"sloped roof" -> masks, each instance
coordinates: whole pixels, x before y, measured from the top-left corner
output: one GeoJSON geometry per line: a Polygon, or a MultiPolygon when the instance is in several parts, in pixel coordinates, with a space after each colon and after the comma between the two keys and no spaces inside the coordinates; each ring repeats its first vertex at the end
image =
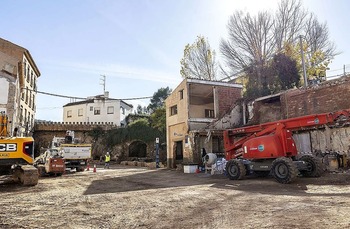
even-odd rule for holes
{"type": "Polygon", "coordinates": [[[64,105],[63,107],[73,106],[83,104],[94,103],[94,100],[120,100],[121,103],[123,103],[131,108],[133,108],[133,106],[132,105],[125,102],[123,100],[110,98],[101,98],[97,97],[99,98],[94,98],[81,101],[76,102],[72,102],[64,105]]]}

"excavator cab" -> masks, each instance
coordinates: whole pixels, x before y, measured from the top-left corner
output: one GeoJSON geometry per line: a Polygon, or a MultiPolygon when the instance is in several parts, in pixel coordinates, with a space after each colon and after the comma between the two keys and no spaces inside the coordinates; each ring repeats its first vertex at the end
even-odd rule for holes
{"type": "Polygon", "coordinates": [[[30,186],[38,184],[38,173],[37,169],[33,166],[34,148],[34,139],[31,137],[13,137],[9,136],[7,127],[8,121],[7,117],[3,112],[0,115],[0,174],[13,174],[15,179],[22,183],[23,185],[30,186]]]}

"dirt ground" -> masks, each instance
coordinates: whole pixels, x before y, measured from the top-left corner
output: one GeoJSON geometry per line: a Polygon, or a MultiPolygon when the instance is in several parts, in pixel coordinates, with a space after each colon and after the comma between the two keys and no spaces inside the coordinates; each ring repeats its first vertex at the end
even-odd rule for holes
{"type": "Polygon", "coordinates": [[[319,228],[350,228],[350,173],[326,173],[322,178],[300,178],[292,184],[278,184],[272,177],[265,178],[251,177],[238,181],[231,181],[223,175],[212,175],[203,173],[195,174],[185,174],[180,171],[174,171],[165,169],[151,170],[144,168],[115,165],[109,169],[97,168],[96,174],[92,170],[79,173],[66,174],[60,177],[49,177],[41,178],[38,185],[34,187],[25,187],[5,182],[5,176],[0,183],[1,206],[0,215],[0,228],[157,228],[319,228]]]}

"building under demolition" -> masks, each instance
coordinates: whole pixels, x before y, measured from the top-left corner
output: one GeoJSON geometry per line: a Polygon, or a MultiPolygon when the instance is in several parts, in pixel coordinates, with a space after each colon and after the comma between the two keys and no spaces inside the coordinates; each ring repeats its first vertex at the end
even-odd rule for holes
{"type": "MultiPolygon", "coordinates": [[[[241,99],[242,85],[190,79],[185,79],[173,92],[166,101],[167,117],[167,153],[168,167],[173,168],[177,165],[189,163],[201,163],[201,151],[211,152],[224,157],[224,150],[222,134],[224,130],[241,126],[252,125],[315,114],[329,113],[350,108],[350,103],[347,99],[350,94],[350,75],[338,79],[326,81],[322,83],[304,88],[292,89],[273,95],[262,97],[245,104],[241,99]]],[[[346,125],[333,128],[322,126],[315,129],[310,129],[293,133],[293,137],[297,145],[298,152],[328,155],[347,155],[350,147],[350,127],[346,125]]]]}

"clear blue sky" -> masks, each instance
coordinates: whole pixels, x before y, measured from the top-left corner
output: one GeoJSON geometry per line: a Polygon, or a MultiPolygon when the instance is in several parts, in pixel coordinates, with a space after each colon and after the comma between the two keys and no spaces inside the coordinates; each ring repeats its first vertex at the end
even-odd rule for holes
{"type": "MultiPolygon", "coordinates": [[[[110,92],[110,97],[121,99],[148,96],[152,96],[159,88],[168,86],[173,89],[181,82],[180,69],[180,61],[183,55],[184,46],[188,43],[193,43],[199,34],[207,37],[212,48],[220,55],[219,48],[220,39],[227,37],[226,26],[230,15],[236,10],[243,10],[248,12],[255,13],[259,10],[275,10],[278,0],[90,0],[61,0],[57,1],[37,0],[1,0],[1,29],[0,36],[29,50],[41,72],[38,82],[38,90],[51,93],[80,97],[87,97],[103,93],[103,88],[100,84],[101,75],[106,75],[106,90],[110,92]]],[[[349,54],[350,46],[348,29],[350,21],[348,17],[350,6],[350,2],[346,0],[303,0],[303,5],[310,11],[315,13],[322,22],[327,21],[329,27],[331,39],[335,42],[341,54],[335,58],[330,66],[329,75],[341,74],[344,64],[350,64],[349,54]]],[[[71,100],[38,94],[37,99],[37,112],[36,119],[62,121],[62,106],[71,100]]],[[[127,101],[136,107],[138,103],[144,106],[148,105],[149,100],[127,101]]]]}

